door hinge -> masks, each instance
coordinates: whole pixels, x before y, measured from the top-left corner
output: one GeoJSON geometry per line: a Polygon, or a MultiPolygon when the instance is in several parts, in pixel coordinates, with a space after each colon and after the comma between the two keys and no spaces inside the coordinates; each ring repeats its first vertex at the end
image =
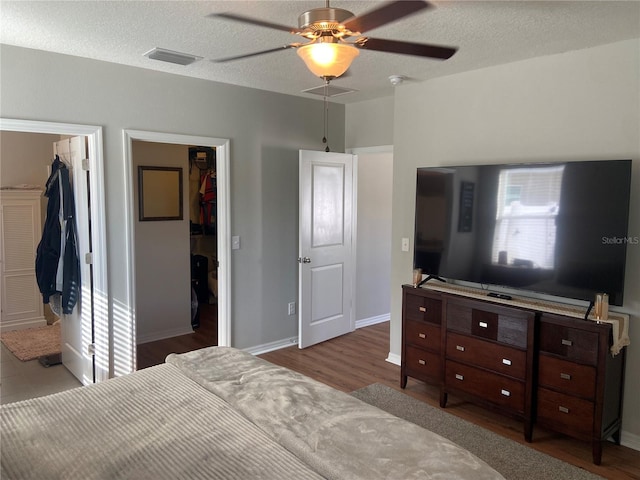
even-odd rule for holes
{"type": "Polygon", "coordinates": [[[87,351],[88,355],[95,355],[96,351],[95,344],[93,343],[87,345],[87,351]]]}
{"type": "Polygon", "coordinates": [[[89,252],[85,254],[85,264],[89,264],[90,266],[93,262],[92,261],[92,252],[89,252]]]}
{"type": "Polygon", "coordinates": [[[82,168],[84,171],[88,171],[90,168],[89,163],[89,159],[87,158],[83,159],[82,160],[82,168]]]}

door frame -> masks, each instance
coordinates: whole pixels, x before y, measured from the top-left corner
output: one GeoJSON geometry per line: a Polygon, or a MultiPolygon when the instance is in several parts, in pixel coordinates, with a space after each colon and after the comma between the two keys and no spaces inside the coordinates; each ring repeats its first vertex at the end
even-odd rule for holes
{"type": "Polygon", "coordinates": [[[105,212],[103,139],[101,126],[83,125],[41,121],[0,118],[0,130],[18,132],[40,134],[52,134],[78,136],[86,136],[88,141],[89,180],[91,205],[90,218],[92,225],[91,234],[93,277],[93,287],[94,309],[95,381],[100,382],[108,379],[112,361],[111,354],[109,302],[107,263],[106,216],[105,212]]]}
{"type": "MultiPolygon", "coordinates": [[[[231,256],[230,233],[230,139],[158,132],[124,129],[123,134],[125,173],[125,202],[128,220],[125,230],[128,248],[126,264],[128,269],[129,287],[131,305],[135,305],[136,294],[135,289],[135,259],[134,224],[135,220],[134,189],[134,182],[135,174],[134,170],[132,146],[134,140],[151,142],[212,147],[216,148],[217,217],[216,221],[218,249],[218,346],[231,346],[230,310],[231,302],[231,273],[230,262],[231,256]]],[[[136,325],[135,308],[133,311],[130,335],[133,340],[132,365],[136,366],[136,325]]]]}

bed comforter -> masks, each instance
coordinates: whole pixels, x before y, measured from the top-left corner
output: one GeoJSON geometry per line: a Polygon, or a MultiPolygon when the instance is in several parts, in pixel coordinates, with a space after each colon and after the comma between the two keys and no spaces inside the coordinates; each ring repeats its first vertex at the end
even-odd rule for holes
{"type": "Polygon", "coordinates": [[[468,451],[433,433],[302,375],[269,363],[243,351],[225,347],[213,347],[166,358],[166,363],[98,384],[44,397],[2,406],[0,419],[1,475],[2,480],[37,479],[172,479],[377,479],[499,479],[503,477],[468,451]]]}

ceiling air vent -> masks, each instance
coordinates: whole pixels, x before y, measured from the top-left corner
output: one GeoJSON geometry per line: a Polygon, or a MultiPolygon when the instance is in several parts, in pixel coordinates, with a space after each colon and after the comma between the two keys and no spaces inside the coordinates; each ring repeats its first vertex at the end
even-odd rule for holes
{"type": "Polygon", "coordinates": [[[154,48],[143,55],[151,59],[186,66],[202,59],[202,57],[182,53],[161,48],[154,48]]]}
{"type": "Polygon", "coordinates": [[[328,86],[324,85],[308,89],[301,91],[304,93],[312,94],[322,96],[333,97],[346,94],[352,93],[358,90],[344,88],[329,84],[328,86]]]}

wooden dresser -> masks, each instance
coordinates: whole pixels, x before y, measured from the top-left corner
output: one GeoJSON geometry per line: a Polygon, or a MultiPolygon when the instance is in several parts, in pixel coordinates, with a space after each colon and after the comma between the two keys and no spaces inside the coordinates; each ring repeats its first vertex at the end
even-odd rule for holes
{"type": "Polygon", "coordinates": [[[612,325],[555,313],[546,313],[536,302],[525,306],[459,294],[454,290],[418,288],[406,284],[403,288],[403,300],[401,386],[405,388],[408,376],[440,387],[440,405],[445,408],[450,393],[524,421],[524,438],[531,442],[534,423],[547,429],[592,442],[593,462],[600,465],[602,453],[602,441],[611,436],[619,444],[620,436],[624,374],[625,348],[616,356],[611,354],[612,325]]]}
{"type": "Polygon", "coordinates": [[[620,440],[625,353],[625,349],[614,357],[610,351],[612,328],[610,324],[588,321],[552,314],[541,314],[538,347],[537,406],[537,423],[551,430],[592,442],[593,462],[601,464],[602,442],[611,435],[618,445],[620,440]]]}
{"type": "Polygon", "coordinates": [[[441,370],[442,366],[441,341],[442,301],[439,294],[424,289],[404,288],[403,293],[403,336],[401,370],[401,387],[405,389],[408,376],[430,383],[438,384],[442,376],[441,370]]]}
{"type": "Polygon", "coordinates": [[[500,410],[524,421],[526,441],[531,441],[533,419],[532,412],[533,349],[535,313],[528,311],[506,307],[476,300],[447,296],[443,298],[446,323],[445,333],[444,378],[441,388],[440,405],[446,407],[448,393],[454,393],[471,399],[488,407],[500,410]]]}

